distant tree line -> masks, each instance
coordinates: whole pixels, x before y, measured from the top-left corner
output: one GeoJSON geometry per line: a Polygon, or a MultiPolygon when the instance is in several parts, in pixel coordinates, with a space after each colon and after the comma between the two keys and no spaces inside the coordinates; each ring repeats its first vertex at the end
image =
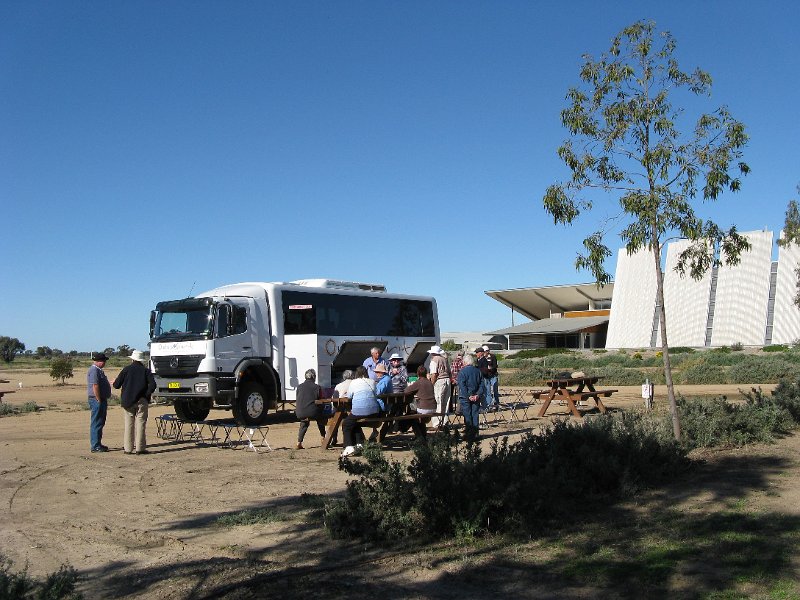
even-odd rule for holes
{"type": "MultiPolygon", "coordinates": [[[[11,363],[17,355],[39,359],[51,359],[55,357],[82,357],[87,358],[91,356],[92,352],[84,352],[75,350],[65,351],[47,346],[38,346],[35,350],[29,349],[19,339],[7,336],[0,336],[0,358],[6,363],[11,363]]],[[[131,355],[133,349],[128,344],[122,344],[114,348],[109,346],[102,351],[109,357],[114,356],[127,357],[131,355]]]]}

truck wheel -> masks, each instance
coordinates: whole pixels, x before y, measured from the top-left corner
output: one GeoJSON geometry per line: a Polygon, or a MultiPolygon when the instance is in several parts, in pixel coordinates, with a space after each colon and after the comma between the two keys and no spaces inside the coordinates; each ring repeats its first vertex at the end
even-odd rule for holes
{"type": "Polygon", "coordinates": [[[268,409],[268,404],[264,388],[259,384],[252,382],[247,382],[241,386],[236,400],[233,405],[233,414],[236,421],[243,426],[256,426],[262,424],[266,418],[268,409]]]}
{"type": "Polygon", "coordinates": [[[178,418],[183,421],[202,421],[207,417],[210,411],[208,408],[204,408],[200,403],[186,400],[176,400],[174,403],[175,412],[178,418]]]}

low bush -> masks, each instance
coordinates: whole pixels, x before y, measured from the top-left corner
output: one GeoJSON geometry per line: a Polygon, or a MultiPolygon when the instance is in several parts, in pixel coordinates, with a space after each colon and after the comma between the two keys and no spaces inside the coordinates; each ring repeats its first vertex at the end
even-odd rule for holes
{"type": "Polygon", "coordinates": [[[14,414],[14,410],[12,406],[9,404],[4,402],[0,402],[0,416],[4,416],[12,414],[14,414]]]}
{"type": "Polygon", "coordinates": [[[756,442],[773,442],[776,434],[787,432],[794,428],[797,424],[789,410],[774,399],[755,392],[746,394],[745,404],[731,404],[726,397],[688,399],[681,397],[677,400],[684,442],[689,448],[723,446],[739,446],[756,442]]]}
{"type": "Polygon", "coordinates": [[[728,378],[731,383],[741,384],[754,383],[765,383],[776,382],[784,379],[795,380],[800,379],[800,364],[785,359],[784,355],[771,355],[749,356],[748,360],[738,363],[735,369],[730,370],[728,378]]]}
{"type": "Polygon", "coordinates": [[[78,578],[77,571],[69,565],[62,565],[59,570],[50,574],[42,581],[35,579],[28,575],[26,568],[18,572],[12,572],[12,562],[2,554],[0,554],[0,600],[82,600],[83,596],[74,589],[78,578]]]}
{"type": "Polygon", "coordinates": [[[769,345],[763,347],[762,350],[764,352],[787,352],[790,350],[789,346],[783,345],[769,345]]]}
{"type": "Polygon", "coordinates": [[[333,537],[397,540],[412,538],[421,539],[492,532],[515,534],[532,532],[551,520],[624,496],[673,476],[688,465],[685,450],[672,439],[670,427],[666,421],[636,412],[628,412],[618,416],[605,415],[576,424],[560,420],[538,435],[529,434],[511,445],[506,439],[494,443],[485,457],[477,444],[464,443],[457,434],[446,433],[433,438],[428,446],[416,447],[410,465],[387,460],[378,447],[367,445],[364,450],[364,461],[340,460],[340,468],[359,479],[348,480],[345,498],[329,502],[325,511],[325,525],[333,537]]]}
{"type": "Polygon", "coordinates": [[[674,347],[670,347],[669,350],[670,354],[693,353],[696,351],[694,348],[681,346],[674,347]]]}
{"type": "Polygon", "coordinates": [[[267,524],[282,521],[286,519],[285,515],[271,508],[260,508],[258,509],[250,509],[220,516],[216,519],[215,524],[221,527],[229,527],[246,525],[267,524]]]}
{"type": "Polygon", "coordinates": [[[18,407],[18,411],[21,413],[37,412],[39,410],[39,406],[34,401],[29,401],[24,403],[18,407]]]}
{"type": "Polygon", "coordinates": [[[723,384],[728,383],[727,371],[724,367],[709,363],[709,362],[703,359],[682,365],[679,373],[672,374],[678,382],[685,384],[723,384]]]}
{"type": "Polygon", "coordinates": [[[507,355],[507,358],[513,359],[534,358],[539,358],[556,354],[563,354],[572,353],[572,351],[561,348],[539,348],[537,349],[521,350],[513,354],[507,355]]]}

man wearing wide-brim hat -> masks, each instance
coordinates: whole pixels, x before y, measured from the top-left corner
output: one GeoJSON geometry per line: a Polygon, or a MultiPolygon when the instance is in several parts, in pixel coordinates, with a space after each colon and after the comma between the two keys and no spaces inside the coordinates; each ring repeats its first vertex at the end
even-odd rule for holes
{"type": "Polygon", "coordinates": [[[146,360],[143,352],[134,349],[130,357],[131,363],[122,370],[113,383],[115,389],[122,388],[121,403],[123,409],[124,427],[123,449],[125,454],[146,454],[146,426],[149,403],[156,386],[155,381],[152,374],[144,364],[146,360]]]}
{"type": "Polygon", "coordinates": [[[450,371],[446,353],[439,345],[435,345],[427,352],[431,355],[428,378],[434,385],[434,394],[436,401],[436,411],[446,416],[440,418],[436,417],[433,424],[435,428],[442,424],[447,424],[448,420],[447,414],[450,400],[450,371]]]}

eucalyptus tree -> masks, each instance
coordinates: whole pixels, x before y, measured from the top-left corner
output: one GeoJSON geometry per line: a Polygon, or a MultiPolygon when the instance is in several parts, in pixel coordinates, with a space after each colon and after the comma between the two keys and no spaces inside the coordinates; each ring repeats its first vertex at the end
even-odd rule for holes
{"type": "MultiPolygon", "coordinates": [[[[787,247],[793,244],[800,246],[800,211],[797,200],[790,200],[786,210],[785,221],[783,232],[783,237],[778,242],[779,245],[787,247]]],[[[797,277],[796,288],[796,294],[794,300],[795,305],[800,307],[800,266],[794,271],[797,277]]],[[[800,184],[797,187],[798,194],[800,194],[800,184]]]]}
{"type": "Polygon", "coordinates": [[[567,91],[568,106],[561,112],[562,123],[570,135],[557,153],[572,173],[569,179],[547,187],[543,204],[557,224],[573,224],[580,215],[605,204],[606,215],[596,220],[598,227],[585,238],[575,268],[591,270],[599,285],[611,281],[603,263],[612,255],[605,238],[618,233],[629,255],[646,248],[652,253],[656,273],[657,297],[664,368],[675,439],[681,438],[671,370],[664,305],[662,255],[667,240],[678,235],[691,241],[679,258],[677,270],[698,279],[714,265],[739,263],[741,252],[750,248],[747,240],[732,227],[726,229],[697,215],[694,205],[701,193],[703,200],[717,200],[724,191],[739,191],[741,183],[739,177],[748,173],[750,168],[740,159],[748,137],[744,125],[733,117],[725,106],[691,117],[688,113],[710,96],[712,77],[698,68],[691,72],[681,70],[675,57],[676,42],[668,32],[657,32],[653,21],[639,21],[623,29],[612,41],[610,48],[597,59],[585,54],[579,85],[567,91]]]}

